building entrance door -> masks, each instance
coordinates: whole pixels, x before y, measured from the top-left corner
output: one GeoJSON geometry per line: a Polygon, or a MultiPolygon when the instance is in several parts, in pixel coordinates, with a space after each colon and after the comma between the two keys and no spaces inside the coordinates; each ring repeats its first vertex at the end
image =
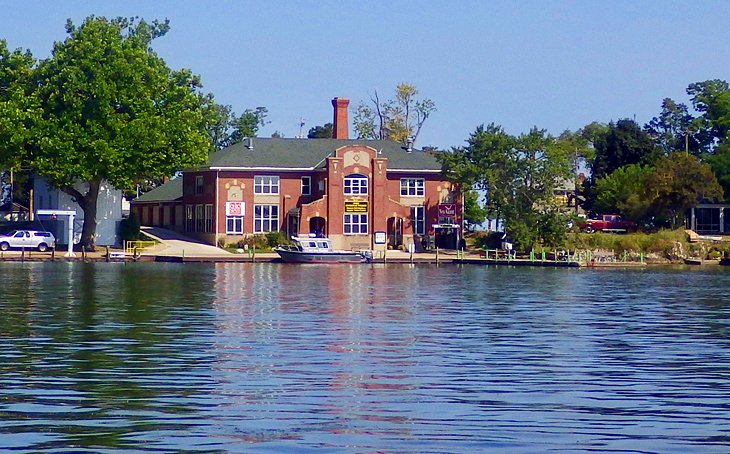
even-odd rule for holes
{"type": "Polygon", "coordinates": [[[325,236],[327,235],[326,228],[326,222],[324,218],[320,217],[312,217],[309,222],[309,234],[320,234],[325,236]]]}
{"type": "Polygon", "coordinates": [[[403,234],[404,222],[403,218],[396,217],[388,218],[388,224],[387,228],[388,238],[388,244],[392,249],[396,249],[403,244],[403,234]]]}

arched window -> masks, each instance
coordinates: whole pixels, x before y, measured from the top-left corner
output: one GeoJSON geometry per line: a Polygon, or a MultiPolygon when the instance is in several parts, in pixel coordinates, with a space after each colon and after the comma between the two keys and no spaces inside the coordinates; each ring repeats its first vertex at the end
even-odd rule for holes
{"type": "Polygon", "coordinates": [[[368,195],[368,179],[366,176],[359,174],[352,174],[344,177],[344,194],[349,195],[368,195]]]}

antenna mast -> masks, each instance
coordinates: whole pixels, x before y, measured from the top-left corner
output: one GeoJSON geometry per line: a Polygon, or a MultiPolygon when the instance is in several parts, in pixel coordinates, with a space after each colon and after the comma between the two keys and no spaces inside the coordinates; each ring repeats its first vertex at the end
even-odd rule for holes
{"type": "Polygon", "coordinates": [[[303,128],[305,124],[305,118],[301,117],[300,116],[299,127],[299,138],[304,138],[303,133],[303,128]]]}

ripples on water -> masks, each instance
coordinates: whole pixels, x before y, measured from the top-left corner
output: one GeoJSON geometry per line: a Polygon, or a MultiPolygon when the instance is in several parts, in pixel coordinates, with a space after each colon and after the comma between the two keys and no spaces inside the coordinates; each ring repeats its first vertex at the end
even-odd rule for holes
{"type": "Polygon", "coordinates": [[[291,266],[276,264],[98,264],[0,263],[3,278],[0,308],[0,446],[6,450],[42,452],[193,452],[484,452],[726,452],[730,450],[730,305],[726,296],[730,275],[724,270],[608,270],[518,269],[465,266],[291,266]]]}

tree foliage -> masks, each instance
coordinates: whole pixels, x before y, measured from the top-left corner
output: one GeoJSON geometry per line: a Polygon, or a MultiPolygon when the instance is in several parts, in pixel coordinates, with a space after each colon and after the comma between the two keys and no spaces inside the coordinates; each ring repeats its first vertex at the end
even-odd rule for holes
{"type": "Polygon", "coordinates": [[[28,123],[29,134],[22,139],[23,151],[15,159],[25,162],[50,183],[71,195],[85,213],[81,243],[93,248],[96,228],[96,206],[99,191],[105,181],[122,190],[131,189],[137,182],[173,174],[178,169],[203,163],[210,148],[210,139],[206,131],[206,116],[199,78],[186,69],[173,71],[150,49],[151,42],[169,31],[169,23],[120,18],[110,19],[90,16],[79,27],[68,21],[66,27],[68,38],[55,44],[51,57],[40,62],[32,71],[31,82],[26,87],[27,94],[37,102],[37,112],[28,123]]]}
{"type": "Polygon", "coordinates": [[[258,107],[254,109],[247,109],[239,116],[235,114],[230,105],[221,105],[216,103],[211,94],[202,95],[202,102],[204,109],[208,133],[211,139],[211,151],[217,151],[242,141],[247,137],[256,137],[260,128],[267,124],[266,118],[269,110],[265,107],[258,107]]]}
{"type": "Polygon", "coordinates": [[[508,235],[519,248],[528,248],[539,243],[552,245],[560,242],[565,233],[565,218],[555,200],[554,190],[572,178],[574,149],[571,143],[554,138],[544,130],[534,128],[528,133],[515,137],[508,134],[498,125],[479,126],[467,141],[467,146],[437,155],[446,177],[466,186],[483,191],[486,195],[485,206],[489,215],[502,220],[508,235]]]}
{"type": "Polygon", "coordinates": [[[724,143],[719,145],[713,153],[703,155],[703,161],[707,163],[712,169],[718,181],[721,186],[726,197],[730,194],[730,144],[724,143]]]}
{"type": "Polygon", "coordinates": [[[687,89],[687,94],[691,96],[691,101],[695,110],[702,114],[702,118],[708,126],[712,136],[718,143],[722,143],[730,139],[728,135],[730,131],[730,87],[726,81],[716,79],[690,84],[687,89]]]}
{"type": "Polygon", "coordinates": [[[598,213],[612,213],[621,214],[624,218],[639,223],[644,223],[650,215],[653,200],[648,197],[645,190],[647,177],[654,169],[649,166],[638,164],[631,164],[619,168],[612,173],[597,180],[595,187],[597,195],[593,208],[598,213]]]}
{"type": "Polygon", "coordinates": [[[248,137],[256,137],[259,129],[267,123],[266,118],[268,114],[268,109],[265,107],[257,107],[254,109],[247,109],[237,118],[234,113],[231,117],[230,125],[232,129],[230,137],[230,145],[241,142],[248,137]]]}
{"type": "Polygon", "coordinates": [[[659,116],[653,118],[644,126],[644,130],[662,150],[665,155],[678,151],[683,151],[697,155],[709,150],[713,139],[703,119],[694,117],[685,104],[676,102],[670,98],[665,98],[662,103],[662,110],[659,116]]]}
{"type": "Polygon", "coordinates": [[[333,138],[333,123],[326,123],[325,125],[312,127],[308,132],[307,138],[311,139],[316,138],[333,138]]]}
{"type": "Polygon", "coordinates": [[[21,164],[27,144],[32,136],[32,125],[37,119],[39,114],[37,100],[30,94],[32,72],[35,61],[30,52],[19,49],[12,51],[8,49],[6,41],[0,39],[0,163],[4,164],[6,169],[18,169],[21,164]]]}
{"type": "Polygon", "coordinates": [[[356,107],[354,119],[354,127],[359,139],[389,139],[405,144],[410,141],[415,143],[426,119],[436,110],[435,103],[429,98],[417,99],[418,91],[416,87],[407,83],[399,83],[395,90],[395,95],[393,99],[381,100],[376,90],[369,103],[362,102],[356,107]]]}
{"type": "Polygon", "coordinates": [[[717,200],[723,198],[723,191],[709,165],[702,163],[697,157],[680,152],[661,158],[656,162],[654,171],[646,176],[646,191],[652,202],[653,208],[657,214],[667,216],[673,227],[681,226],[685,211],[694,206],[701,200],[717,200]]]}
{"type": "Polygon", "coordinates": [[[486,220],[488,213],[486,209],[479,204],[479,192],[472,190],[466,190],[464,196],[464,219],[466,226],[465,228],[469,230],[473,230],[475,226],[482,224],[486,220]]]}
{"type": "Polygon", "coordinates": [[[635,121],[628,119],[624,119],[610,123],[605,133],[597,135],[594,142],[595,152],[595,157],[591,167],[593,181],[613,172],[624,165],[635,164],[650,164],[661,155],[660,150],[656,147],[648,134],[642,130],[635,121]]]}

